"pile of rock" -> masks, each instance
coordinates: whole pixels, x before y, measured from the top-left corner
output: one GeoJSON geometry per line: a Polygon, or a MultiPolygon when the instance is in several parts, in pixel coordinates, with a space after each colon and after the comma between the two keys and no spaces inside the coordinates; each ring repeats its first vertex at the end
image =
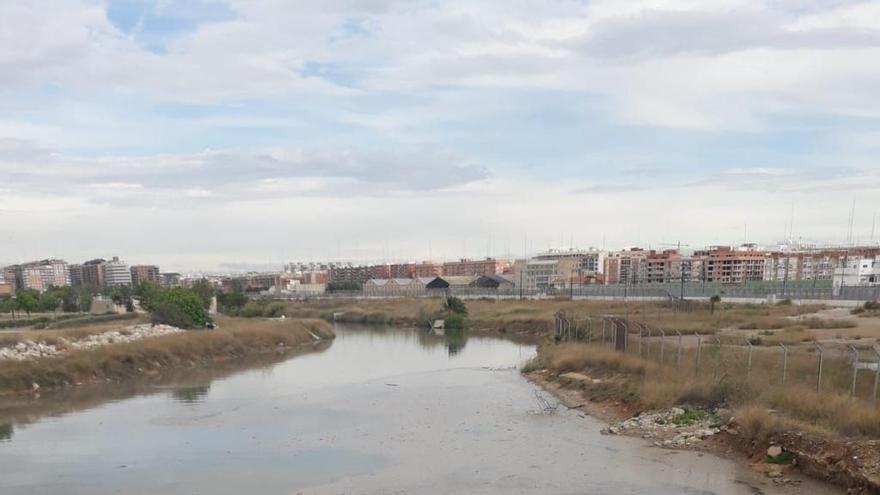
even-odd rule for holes
{"type": "Polygon", "coordinates": [[[0,361],[5,360],[12,360],[21,361],[45,357],[53,357],[58,355],[60,351],[53,345],[42,342],[37,343],[29,340],[25,340],[17,343],[14,347],[8,347],[0,348],[0,361]]]}
{"type": "Polygon", "coordinates": [[[0,361],[7,360],[23,361],[33,359],[58,356],[70,350],[88,350],[114,344],[129,343],[144,339],[183,332],[181,328],[165,325],[158,325],[142,324],[128,327],[119,331],[110,331],[98,334],[94,334],[79,340],[70,340],[60,337],[57,344],[48,344],[44,342],[34,342],[30,340],[24,340],[11,347],[0,348],[0,361]]]}
{"type": "Polygon", "coordinates": [[[176,327],[165,325],[157,325],[143,324],[128,327],[121,331],[111,331],[99,334],[93,334],[84,339],[75,341],[71,341],[61,338],[58,340],[62,347],[77,350],[88,350],[112,344],[128,343],[140,340],[146,338],[168,335],[184,331],[176,327]]]}
{"type": "Polygon", "coordinates": [[[601,434],[620,434],[639,435],[647,439],[658,439],[655,444],[662,447],[677,448],[691,446],[720,432],[721,429],[713,426],[714,418],[707,414],[702,419],[694,420],[689,420],[686,424],[682,424],[681,419],[687,412],[681,408],[675,407],[670,409],[646,414],[642,414],[618,423],[609,426],[601,430],[601,434]]]}

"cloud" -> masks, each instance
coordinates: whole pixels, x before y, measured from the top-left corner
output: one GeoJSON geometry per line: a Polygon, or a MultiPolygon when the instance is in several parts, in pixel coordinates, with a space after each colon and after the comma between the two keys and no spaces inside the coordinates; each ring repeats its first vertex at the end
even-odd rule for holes
{"type": "Polygon", "coordinates": [[[88,158],[64,156],[21,140],[0,140],[0,174],[7,183],[32,192],[55,193],[72,190],[85,192],[96,201],[162,204],[176,199],[240,201],[295,193],[322,196],[403,194],[451,189],[490,178],[489,169],[485,166],[449,153],[428,149],[389,152],[345,148],[303,149],[293,148],[262,151],[221,150],[187,154],[166,154],[142,157],[108,157],[88,158]]]}

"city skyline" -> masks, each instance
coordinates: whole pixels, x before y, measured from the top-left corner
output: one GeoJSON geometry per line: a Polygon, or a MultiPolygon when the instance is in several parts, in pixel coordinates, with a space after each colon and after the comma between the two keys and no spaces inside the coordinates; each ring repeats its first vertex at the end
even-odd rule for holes
{"type": "Polygon", "coordinates": [[[880,6],[874,1],[828,5],[734,0],[719,2],[663,1],[427,2],[245,2],[238,0],[195,0],[171,5],[161,0],[7,2],[0,10],[5,26],[0,60],[0,261],[16,262],[31,253],[84,259],[97,252],[117,253],[171,267],[218,269],[224,266],[337,256],[359,259],[451,257],[522,252],[523,237],[536,248],[572,244],[618,246],[686,241],[691,245],[771,243],[790,236],[828,245],[867,239],[880,205],[880,106],[874,92],[880,77],[880,6]]]}

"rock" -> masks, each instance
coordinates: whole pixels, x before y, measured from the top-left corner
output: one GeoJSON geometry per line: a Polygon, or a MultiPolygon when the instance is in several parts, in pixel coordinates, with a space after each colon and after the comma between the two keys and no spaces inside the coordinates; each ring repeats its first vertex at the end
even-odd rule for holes
{"type": "Polygon", "coordinates": [[[38,383],[34,382],[32,384],[32,389],[35,393],[36,392],[40,389],[40,385],[38,383]]]}
{"type": "Polygon", "coordinates": [[[780,446],[776,445],[771,445],[767,450],[767,455],[772,458],[778,457],[779,456],[783,453],[783,449],[780,446]]]}

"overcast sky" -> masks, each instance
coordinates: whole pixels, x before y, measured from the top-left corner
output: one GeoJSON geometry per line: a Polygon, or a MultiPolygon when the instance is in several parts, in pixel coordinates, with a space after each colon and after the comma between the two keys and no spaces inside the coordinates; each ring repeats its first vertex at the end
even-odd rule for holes
{"type": "Polygon", "coordinates": [[[635,244],[658,247],[680,240],[692,247],[718,243],[777,242],[787,234],[815,242],[843,243],[855,201],[854,238],[870,241],[873,214],[880,211],[880,2],[723,0],[681,1],[207,0],[31,0],[0,3],[0,263],[55,256],[74,261],[117,254],[130,262],[159,263],[163,269],[212,269],[318,259],[390,260],[514,254],[568,244],[614,248],[635,244]]]}

